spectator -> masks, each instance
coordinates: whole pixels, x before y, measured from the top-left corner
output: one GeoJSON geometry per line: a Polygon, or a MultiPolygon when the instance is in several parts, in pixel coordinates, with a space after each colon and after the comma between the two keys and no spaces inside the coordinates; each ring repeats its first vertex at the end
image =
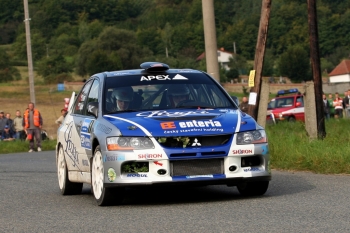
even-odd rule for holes
{"type": "Polygon", "coordinates": [[[4,129],[1,136],[3,142],[4,141],[11,141],[15,140],[14,136],[14,132],[12,130],[9,125],[6,125],[4,128],[4,129]]]}
{"type": "Polygon", "coordinates": [[[339,97],[339,93],[337,91],[335,94],[335,99],[333,101],[333,105],[335,108],[335,113],[334,117],[338,119],[338,118],[342,118],[343,116],[343,109],[342,102],[343,104],[342,98],[339,97]]]}
{"type": "Polygon", "coordinates": [[[8,119],[4,117],[4,111],[0,110],[0,137],[1,137],[3,130],[4,129],[7,124],[8,126],[8,119]]]}
{"type": "Polygon", "coordinates": [[[325,94],[323,94],[323,106],[325,119],[329,120],[328,119],[330,118],[330,108],[329,103],[325,94]]]}
{"type": "Polygon", "coordinates": [[[350,99],[350,88],[349,90],[344,92],[345,96],[343,100],[344,115],[348,118],[350,118],[350,107],[349,103],[350,99]]]}
{"type": "Polygon", "coordinates": [[[24,133],[22,122],[23,122],[23,118],[20,111],[18,109],[16,112],[16,116],[13,120],[13,124],[14,128],[15,136],[16,139],[21,139],[21,135],[25,134],[24,133]]]}
{"type": "Polygon", "coordinates": [[[65,110],[67,109],[61,109],[61,115],[55,122],[56,124],[61,125],[62,124],[65,117],[67,111],[65,110]]]}
{"type": "Polygon", "coordinates": [[[334,118],[334,114],[335,110],[333,104],[333,99],[332,94],[329,94],[328,99],[329,104],[330,108],[330,117],[333,118],[334,118]]]}
{"type": "Polygon", "coordinates": [[[41,150],[41,130],[43,123],[42,117],[40,113],[37,109],[34,108],[34,103],[29,103],[28,105],[28,109],[25,111],[22,124],[27,134],[27,138],[29,141],[29,153],[33,152],[34,148],[34,136],[37,144],[37,151],[40,152],[41,150]]]}
{"type": "Polygon", "coordinates": [[[247,97],[243,97],[242,100],[242,101],[239,106],[240,110],[245,113],[249,112],[248,111],[248,99],[247,97]]]}
{"type": "Polygon", "coordinates": [[[8,124],[10,128],[14,133],[15,130],[13,124],[13,120],[11,118],[11,114],[10,113],[6,113],[5,115],[8,120],[8,124]]]}

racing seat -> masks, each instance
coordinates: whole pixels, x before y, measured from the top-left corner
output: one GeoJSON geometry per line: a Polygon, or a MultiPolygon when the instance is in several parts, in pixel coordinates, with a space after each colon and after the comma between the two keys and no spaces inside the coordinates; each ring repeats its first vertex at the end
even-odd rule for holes
{"type": "Polygon", "coordinates": [[[136,110],[141,108],[143,100],[142,93],[138,92],[139,93],[134,92],[133,99],[130,103],[129,109],[131,109],[136,110]]]}

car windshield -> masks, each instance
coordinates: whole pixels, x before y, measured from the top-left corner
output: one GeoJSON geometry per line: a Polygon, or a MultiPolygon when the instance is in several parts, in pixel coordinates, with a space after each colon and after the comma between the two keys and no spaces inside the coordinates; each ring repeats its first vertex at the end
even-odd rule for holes
{"type": "Polygon", "coordinates": [[[293,105],[294,97],[288,97],[284,98],[280,98],[272,99],[268,104],[268,109],[283,108],[288,107],[292,107],[293,105]]]}
{"type": "Polygon", "coordinates": [[[203,73],[174,73],[163,75],[144,75],[116,76],[106,78],[104,89],[104,113],[111,113],[125,111],[162,110],[162,109],[187,108],[204,109],[227,108],[236,109],[236,107],[222,90],[218,87],[219,86],[203,73]]]}

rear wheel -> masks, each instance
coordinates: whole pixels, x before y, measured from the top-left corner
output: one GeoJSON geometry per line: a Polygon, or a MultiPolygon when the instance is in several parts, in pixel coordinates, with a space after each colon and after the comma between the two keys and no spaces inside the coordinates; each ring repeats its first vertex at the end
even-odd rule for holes
{"type": "Polygon", "coordinates": [[[91,184],[94,197],[97,202],[98,205],[100,206],[121,204],[123,200],[124,193],[124,189],[120,188],[106,188],[104,184],[104,169],[101,150],[100,151],[100,146],[97,146],[95,150],[94,155],[92,162],[91,179],[92,184],[91,184]]]}
{"type": "Polygon", "coordinates": [[[268,188],[269,182],[270,181],[260,181],[258,182],[249,182],[238,185],[237,188],[241,195],[246,196],[259,196],[265,194],[268,188]]]}
{"type": "Polygon", "coordinates": [[[288,118],[288,121],[294,123],[296,121],[295,117],[292,116],[288,118]]]}
{"type": "Polygon", "coordinates": [[[82,190],[83,184],[84,183],[76,183],[69,181],[68,176],[68,171],[67,166],[64,155],[64,151],[62,146],[61,145],[58,152],[57,165],[57,171],[59,186],[62,195],[71,195],[80,194],[82,190]]]}

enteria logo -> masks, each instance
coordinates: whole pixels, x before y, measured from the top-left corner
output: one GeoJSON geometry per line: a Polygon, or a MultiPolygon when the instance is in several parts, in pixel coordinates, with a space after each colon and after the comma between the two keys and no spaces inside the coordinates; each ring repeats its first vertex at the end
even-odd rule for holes
{"type": "MultiPolygon", "coordinates": [[[[178,122],[179,128],[183,128],[181,129],[188,128],[209,128],[222,127],[221,123],[218,121],[214,121],[210,120],[206,121],[201,121],[193,120],[191,121],[186,121],[178,122]]],[[[163,122],[159,125],[161,125],[162,129],[174,129],[178,128],[176,122],[163,122]]]]}

